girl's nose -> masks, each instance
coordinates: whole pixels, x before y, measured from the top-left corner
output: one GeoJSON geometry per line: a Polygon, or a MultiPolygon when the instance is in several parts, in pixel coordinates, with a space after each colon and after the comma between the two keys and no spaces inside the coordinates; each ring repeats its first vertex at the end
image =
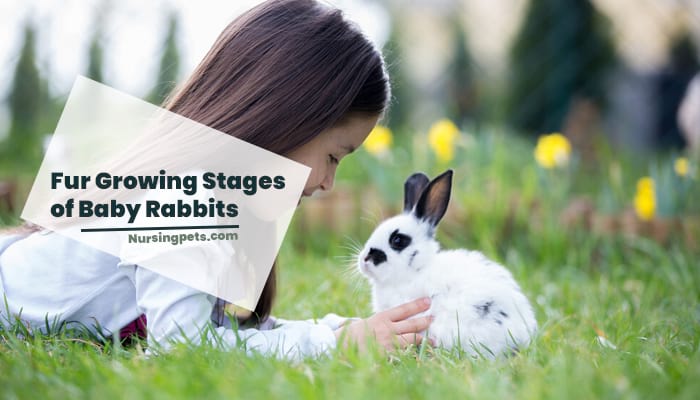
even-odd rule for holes
{"type": "Polygon", "coordinates": [[[334,171],[328,174],[327,174],[323,181],[321,182],[320,186],[322,190],[327,191],[331,190],[333,186],[334,182],[334,175],[335,175],[334,171]]]}

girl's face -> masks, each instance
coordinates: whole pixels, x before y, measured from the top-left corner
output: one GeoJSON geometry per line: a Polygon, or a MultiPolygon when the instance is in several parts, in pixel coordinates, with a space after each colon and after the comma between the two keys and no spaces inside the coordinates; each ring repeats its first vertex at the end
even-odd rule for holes
{"type": "Polygon", "coordinates": [[[332,189],[337,166],[342,159],[361,145],[378,121],[378,116],[353,115],[342,122],[322,132],[309,142],[285,155],[288,158],[312,168],[311,172],[304,189],[302,196],[310,196],[318,189],[326,191],[332,189]]]}

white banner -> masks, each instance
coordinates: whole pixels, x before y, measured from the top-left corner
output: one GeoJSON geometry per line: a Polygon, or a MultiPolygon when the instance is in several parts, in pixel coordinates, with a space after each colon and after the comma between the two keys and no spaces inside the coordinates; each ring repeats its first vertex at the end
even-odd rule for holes
{"type": "Polygon", "coordinates": [[[83,243],[250,310],[255,307],[297,205],[310,171],[308,167],[83,77],[79,77],[74,85],[22,213],[22,218],[83,243]]]}

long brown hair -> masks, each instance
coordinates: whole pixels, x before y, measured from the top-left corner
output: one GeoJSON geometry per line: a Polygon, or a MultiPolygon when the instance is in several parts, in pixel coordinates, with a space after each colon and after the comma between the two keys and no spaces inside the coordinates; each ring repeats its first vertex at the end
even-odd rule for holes
{"type": "MultiPolygon", "coordinates": [[[[167,98],[163,107],[183,116],[281,155],[296,149],[352,114],[380,115],[385,112],[390,96],[389,81],[381,54],[353,24],[344,19],[341,11],[313,0],[271,0],[258,5],[240,16],[227,26],[190,77],[167,98]]],[[[265,320],[270,313],[276,293],[276,267],[273,266],[254,312],[259,321],[265,320]]]]}

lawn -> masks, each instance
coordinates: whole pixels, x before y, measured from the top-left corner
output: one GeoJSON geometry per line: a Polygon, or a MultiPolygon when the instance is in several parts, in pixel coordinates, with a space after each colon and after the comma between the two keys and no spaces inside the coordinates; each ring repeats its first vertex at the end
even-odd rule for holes
{"type": "Polygon", "coordinates": [[[532,345],[513,357],[495,360],[473,360],[457,352],[421,348],[385,355],[375,349],[362,355],[351,349],[335,350],[330,356],[293,363],[257,356],[247,356],[242,351],[224,352],[208,346],[193,348],[182,346],[165,355],[145,359],[138,348],[124,349],[62,334],[21,339],[6,331],[0,344],[0,393],[2,398],[343,398],[585,398],[698,398],[700,391],[700,276],[698,247],[678,230],[660,242],[644,235],[594,232],[582,225],[561,224],[560,213],[572,199],[584,193],[611,213],[620,213],[633,201],[635,180],[649,170],[649,163],[616,155],[598,163],[604,167],[586,171],[582,162],[562,173],[542,170],[533,160],[531,142],[497,134],[465,138],[453,161],[442,164],[416,143],[396,143],[388,156],[376,157],[362,150],[342,164],[335,192],[350,196],[349,217],[328,221],[319,206],[325,199],[306,200],[296,215],[279,256],[280,272],[279,296],[273,314],[290,319],[306,319],[332,312],[343,315],[370,316],[370,287],[352,266],[353,248],[364,241],[378,220],[399,207],[403,178],[416,169],[434,174],[447,167],[455,168],[456,179],[450,217],[437,233],[443,246],[478,249],[509,268],[533,303],[540,329],[532,345]],[[607,203],[608,163],[621,162],[622,179],[618,187],[628,198],[607,203]]]}

